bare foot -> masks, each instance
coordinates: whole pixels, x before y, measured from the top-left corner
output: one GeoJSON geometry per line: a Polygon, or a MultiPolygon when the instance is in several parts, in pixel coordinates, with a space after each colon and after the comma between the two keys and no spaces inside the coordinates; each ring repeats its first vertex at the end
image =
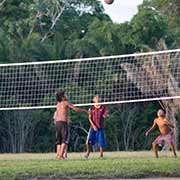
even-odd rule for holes
{"type": "Polygon", "coordinates": [[[57,160],[64,160],[64,157],[60,156],[57,156],[57,160]]]}
{"type": "Polygon", "coordinates": [[[89,155],[87,153],[84,157],[88,159],[89,157],[89,155]]]}

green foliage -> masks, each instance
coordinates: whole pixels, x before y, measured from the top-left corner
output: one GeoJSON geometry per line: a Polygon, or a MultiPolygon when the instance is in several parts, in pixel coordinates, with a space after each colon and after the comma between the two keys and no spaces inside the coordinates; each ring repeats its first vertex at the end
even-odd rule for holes
{"type": "MultiPolygon", "coordinates": [[[[162,49],[159,43],[163,41],[168,48],[179,48],[180,42],[180,31],[179,27],[180,21],[180,7],[179,0],[144,0],[137,13],[130,22],[119,24],[113,23],[107,14],[105,14],[101,2],[94,0],[70,0],[66,1],[65,8],[60,17],[52,28],[53,19],[58,11],[63,7],[65,1],[57,0],[50,1],[46,0],[7,0],[0,8],[0,63],[12,63],[34,61],[61,59],[68,59],[112,55],[132,53],[136,52],[162,49]],[[46,34],[48,36],[42,41],[46,34]]],[[[159,107],[158,102],[153,103],[148,103],[108,106],[110,116],[105,120],[106,128],[106,133],[108,145],[107,150],[130,150],[149,149],[152,141],[158,133],[154,132],[148,139],[144,139],[144,133],[147,128],[151,126],[153,120],[156,115],[156,111],[159,107]],[[127,134],[124,133],[124,128],[127,128],[127,134]]],[[[30,131],[31,141],[25,144],[25,151],[42,152],[46,152],[53,151],[53,146],[55,139],[54,125],[52,119],[54,109],[51,110],[33,111],[31,115],[27,114],[32,122],[35,122],[33,126],[34,131],[30,131]]],[[[86,114],[71,113],[71,117],[73,122],[71,126],[71,138],[69,148],[70,151],[85,151],[85,145],[84,145],[89,127],[89,123],[86,114]]],[[[7,134],[4,128],[8,127],[7,119],[15,123],[11,117],[15,115],[10,112],[0,112],[0,122],[1,126],[0,131],[0,143],[3,144],[0,149],[1,152],[12,152],[9,147],[4,148],[7,138],[7,134]]],[[[69,94],[70,100],[72,99],[74,90],[78,90],[82,93],[87,90],[70,82],[71,88],[66,88],[69,94]]],[[[107,77],[103,85],[104,88],[112,84],[116,85],[117,83],[109,81],[108,76],[111,74],[104,69],[104,76],[107,77]]],[[[48,98],[55,98],[53,94],[49,94],[44,99],[45,102],[48,98]]],[[[22,114],[17,113],[16,119],[18,123],[22,114]]],[[[100,89],[97,84],[95,88],[94,93],[100,89]]],[[[111,75],[116,77],[116,73],[111,75]]],[[[93,97],[93,94],[88,95],[93,97]]]]}
{"type": "Polygon", "coordinates": [[[39,112],[37,111],[36,113],[38,117],[38,113],[39,115],[39,120],[36,125],[34,131],[35,133],[33,137],[33,141],[32,145],[29,149],[30,152],[54,152],[55,150],[55,127],[53,121],[53,110],[44,110],[39,112]]]}
{"type": "Polygon", "coordinates": [[[132,21],[131,22],[133,32],[132,33],[135,39],[138,44],[147,44],[152,48],[154,49],[156,47],[156,43],[167,34],[167,22],[166,18],[162,16],[159,12],[149,7],[143,6],[139,8],[139,13],[133,17],[132,21]]]}
{"type": "Polygon", "coordinates": [[[180,44],[180,27],[179,29],[180,20],[179,15],[180,17],[180,5],[179,0],[160,0],[158,1],[154,0],[148,1],[150,0],[145,0],[143,4],[146,6],[148,6],[155,9],[160,13],[161,13],[162,16],[167,19],[168,29],[168,33],[166,38],[166,42],[170,48],[179,48],[180,44]]]}
{"type": "Polygon", "coordinates": [[[5,37],[5,33],[0,27],[0,61],[1,59],[0,63],[6,62],[7,58],[8,60],[9,49],[6,43],[7,43],[8,40],[6,36],[5,37]]]}

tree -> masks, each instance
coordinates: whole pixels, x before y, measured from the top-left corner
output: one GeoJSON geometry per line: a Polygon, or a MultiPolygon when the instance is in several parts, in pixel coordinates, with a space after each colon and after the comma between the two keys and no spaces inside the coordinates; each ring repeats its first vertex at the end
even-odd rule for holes
{"type": "Polygon", "coordinates": [[[167,32],[167,22],[166,18],[159,13],[159,11],[148,6],[140,6],[139,11],[133,18],[131,22],[132,30],[132,35],[135,39],[139,46],[143,45],[147,45],[152,48],[155,49],[156,45],[158,41],[166,36],[167,32]]]}
{"type": "Polygon", "coordinates": [[[178,48],[180,44],[180,32],[179,28],[180,20],[179,15],[180,17],[180,4],[178,0],[160,0],[158,1],[154,0],[148,1],[150,0],[146,0],[143,2],[143,6],[149,7],[152,9],[154,9],[160,13],[161,13],[161,15],[167,19],[168,27],[168,33],[166,38],[166,42],[168,46],[168,47],[173,48],[178,48]]]}
{"type": "Polygon", "coordinates": [[[19,153],[27,152],[31,151],[31,147],[33,142],[33,140],[35,133],[35,128],[38,122],[41,118],[44,119],[48,117],[46,113],[42,111],[35,111],[31,110],[25,111],[14,111],[10,112],[6,111],[2,113],[1,122],[1,128],[0,130],[2,134],[2,139],[4,146],[5,144],[4,151],[8,152],[19,153]]]}

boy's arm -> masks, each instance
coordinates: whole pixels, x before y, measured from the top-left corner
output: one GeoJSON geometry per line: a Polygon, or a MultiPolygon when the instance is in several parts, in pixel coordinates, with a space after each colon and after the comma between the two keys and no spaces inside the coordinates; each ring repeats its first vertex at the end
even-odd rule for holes
{"type": "Polygon", "coordinates": [[[145,135],[148,136],[155,127],[156,125],[156,120],[154,120],[152,127],[148,130],[146,131],[145,135]]]}
{"type": "Polygon", "coordinates": [[[88,111],[80,108],[75,107],[75,106],[68,102],[67,101],[67,106],[71,109],[77,112],[84,112],[88,114],[88,111]]]}
{"type": "Polygon", "coordinates": [[[103,119],[104,118],[108,117],[108,109],[105,107],[103,115],[103,119]]]}
{"type": "Polygon", "coordinates": [[[57,111],[55,111],[53,116],[54,124],[56,123],[56,117],[57,111]]]}
{"type": "Polygon", "coordinates": [[[97,127],[96,126],[91,119],[91,115],[89,111],[89,121],[92,126],[95,132],[96,130],[97,132],[97,127]]]}

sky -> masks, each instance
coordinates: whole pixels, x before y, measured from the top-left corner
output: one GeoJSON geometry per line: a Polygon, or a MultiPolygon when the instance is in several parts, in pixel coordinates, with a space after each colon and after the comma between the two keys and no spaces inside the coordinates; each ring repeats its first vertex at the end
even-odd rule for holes
{"type": "Polygon", "coordinates": [[[100,0],[103,2],[103,6],[105,10],[105,13],[109,15],[113,21],[113,22],[122,23],[126,21],[130,21],[132,17],[136,14],[138,10],[137,7],[138,5],[142,4],[143,0],[114,0],[114,3],[110,5],[105,4],[104,1],[105,0],[100,0]]]}

